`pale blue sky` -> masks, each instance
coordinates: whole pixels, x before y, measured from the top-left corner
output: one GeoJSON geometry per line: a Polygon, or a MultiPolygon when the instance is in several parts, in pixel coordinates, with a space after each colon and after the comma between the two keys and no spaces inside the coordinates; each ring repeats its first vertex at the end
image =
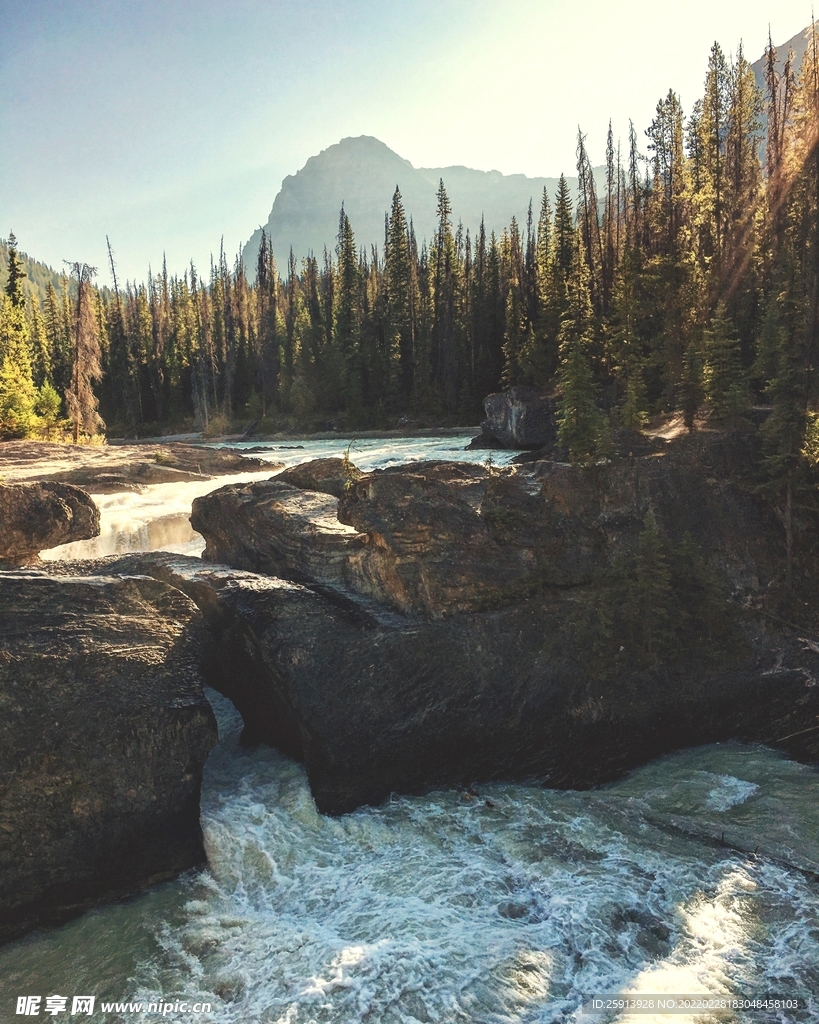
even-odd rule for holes
{"type": "Polygon", "coordinates": [[[14,229],[22,249],[58,268],[64,258],[98,264],[107,283],[105,235],[111,236],[121,277],[145,278],[149,261],[157,270],[165,250],[170,270],[181,272],[191,258],[204,270],[222,235],[231,255],[266,218],[283,177],[299,169],[308,157],[347,136],[375,135],[416,166],[461,165],[534,175],[572,174],[577,124],[583,126],[594,162],[602,160],[607,122],[625,138],[631,116],[642,139],[658,99],[673,86],[688,111],[701,90],[709,48],[715,38],[729,51],[742,39],[749,61],[761,56],[770,21],[775,43],[785,41],[810,21],[810,6],[799,0],[689,0],[684,4],[650,0],[537,0],[414,0],[413,4],[355,0],[229,0],[0,0],[0,236],[14,229]]]}

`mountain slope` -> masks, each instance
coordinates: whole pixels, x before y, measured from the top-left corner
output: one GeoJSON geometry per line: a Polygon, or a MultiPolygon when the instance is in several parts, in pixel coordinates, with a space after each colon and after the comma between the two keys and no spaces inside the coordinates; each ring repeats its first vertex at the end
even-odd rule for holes
{"type": "MultiPolygon", "coordinates": [[[[798,73],[807,45],[807,38],[810,31],[810,26],[808,26],[781,45],[776,47],[777,53],[777,70],[780,74],[790,49],[793,49],[795,57],[793,68],[798,73]]],[[[751,65],[757,84],[764,94],[766,90],[764,74],[765,55],[751,65]]]]}
{"type": "MultiPolygon", "coordinates": [[[[265,227],[282,272],[291,246],[298,259],[311,251],[320,257],[325,246],[332,252],[338,231],[339,211],[343,201],[359,246],[384,245],[384,214],[389,211],[396,184],[400,188],[407,217],[412,217],[419,244],[433,237],[436,226],[436,192],[442,178],[451,202],[455,224],[460,220],[474,237],[483,215],[487,232],[500,233],[514,215],[523,227],[531,199],[536,220],[544,186],[553,200],[558,178],[529,178],[523,175],[504,175],[497,171],[484,172],[460,166],[437,168],[416,168],[374,137],[346,138],[309,159],[300,171],[284,179],[265,227]]],[[[262,229],[255,231],[243,252],[249,275],[253,276],[262,229]]],[[[576,188],[576,178],[568,178],[571,189],[576,188]]]]}
{"type": "MultiPolygon", "coordinates": [[[[52,284],[57,292],[61,292],[68,282],[67,276],[63,273],[56,272],[52,268],[20,251],[19,255],[22,261],[26,277],[23,282],[23,287],[26,294],[33,293],[41,304],[47,293],[48,283],[52,284]]],[[[6,240],[0,240],[0,289],[5,288],[8,278],[8,245],[6,240]]]]}

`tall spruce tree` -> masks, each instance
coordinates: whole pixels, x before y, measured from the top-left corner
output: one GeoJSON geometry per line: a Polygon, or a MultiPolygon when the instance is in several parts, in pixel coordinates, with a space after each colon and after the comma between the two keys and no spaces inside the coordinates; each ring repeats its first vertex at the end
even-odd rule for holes
{"type": "Polygon", "coordinates": [[[589,284],[589,271],[579,244],[575,249],[575,257],[568,285],[568,306],[561,325],[560,340],[560,363],[557,376],[558,388],[557,418],[559,443],[567,448],[570,461],[588,464],[606,452],[607,443],[607,426],[605,417],[596,404],[597,391],[591,368],[590,351],[593,340],[593,314],[589,284]]]}
{"type": "Polygon", "coordinates": [[[407,407],[413,391],[414,359],[414,321],[412,307],[412,274],[409,232],[400,191],[396,184],[387,229],[387,247],[385,261],[385,277],[387,296],[387,314],[389,345],[391,351],[396,351],[399,367],[399,391],[402,405],[407,407]]]}
{"type": "Polygon", "coordinates": [[[17,247],[16,238],[13,232],[10,232],[8,240],[8,278],[5,288],[5,292],[13,306],[20,308],[25,304],[25,296],[23,291],[22,282],[27,277],[17,247]]]}

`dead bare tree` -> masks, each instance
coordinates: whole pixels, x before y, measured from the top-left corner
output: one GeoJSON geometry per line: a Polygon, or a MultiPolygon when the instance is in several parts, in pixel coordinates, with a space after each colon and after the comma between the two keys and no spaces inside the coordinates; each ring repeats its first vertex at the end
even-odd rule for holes
{"type": "Polygon", "coordinates": [[[73,321],[74,358],[72,371],[71,384],[66,393],[66,399],[69,415],[73,421],[73,443],[78,444],[80,431],[92,436],[104,428],[104,423],[98,413],[98,401],[93,391],[93,383],[102,378],[100,345],[97,320],[94,312],[91,281],[98,271],[84,263],[69,264],[71,277],[77,282],[77,293],[73,321]]]}

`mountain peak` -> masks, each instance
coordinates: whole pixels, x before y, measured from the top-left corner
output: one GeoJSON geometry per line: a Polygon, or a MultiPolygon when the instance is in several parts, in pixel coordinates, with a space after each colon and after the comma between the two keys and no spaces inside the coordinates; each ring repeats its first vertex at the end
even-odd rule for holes
{"type": "MultiPolygon", "coordinates": [[[[279,265],[283,265],[292,246],[296,258],[312,253],[320,254],[325,247],[332,252],[335,245],[340,207],[343,202],[359,246],[384,245],[384,215],[389,211],[396,186],[400,187],[408,220],[412,216],[418,240],[432,237],[436,227],[437,188],[442,178],[451,200],[454,218],[475,234],[483,217],[487,232],[501,232],[515,215],[519,223],[525,222],[530,199],[538,209],[544,186],[552,195],[557,187],[558,178],[529,178],[521,174],[505,175],[496,170],[485,172],[461,166],[437,168],[417,168],[375,137],[364,135],[344,138],[308,159],[302,169],[284,179],[265,227],[279,265]]],[[[261,228],[254,233],[244,250],[245,265],[253,272],[261,236],[261,228]]]]}

